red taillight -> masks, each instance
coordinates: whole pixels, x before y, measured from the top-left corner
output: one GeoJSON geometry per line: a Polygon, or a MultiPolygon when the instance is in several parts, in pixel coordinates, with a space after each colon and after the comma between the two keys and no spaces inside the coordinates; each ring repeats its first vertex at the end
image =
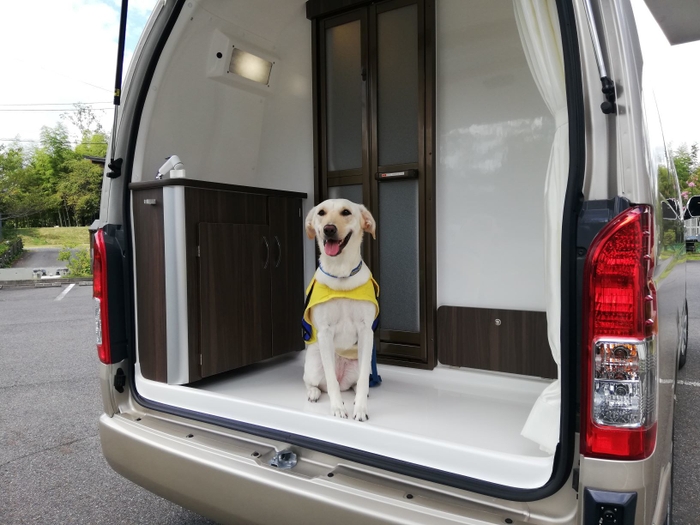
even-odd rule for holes
{"type": "Polygon", "coordinates": [[[614,218],[594,239],[587,258],[584,273],[583,315],[584,319],[581,409],[581,451],[585,456],[618,459],[644,459],[653,453],[656,436],[656,333],[657,329],[656,296],[653,280],[653,244],[651,207],[638,206],[629,209],[614,218]]]}
{"type": "Polygon", "coordinates": [[[93,271],[93,292],[95,312],[95,327],[97,350],[100,361],[106,364],[111,364],[111,355],[109,337],[108,306],[107,295],[107,275],[106,252],[103,234],[103,230],[99,230],[95,233],[94,240],[93,271]]]}

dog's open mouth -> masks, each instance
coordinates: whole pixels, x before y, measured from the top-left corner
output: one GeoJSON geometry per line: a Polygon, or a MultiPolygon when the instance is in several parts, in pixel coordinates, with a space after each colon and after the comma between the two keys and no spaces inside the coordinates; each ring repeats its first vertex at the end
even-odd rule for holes
{"type": "Polygon", "coordinates": [[[340,254],[345,246],[348,242],[353,232],[350,232],[345,238],[341,240],[335,239],[324,239],[324,250],[326,255],[334,257],[340,254]]]}

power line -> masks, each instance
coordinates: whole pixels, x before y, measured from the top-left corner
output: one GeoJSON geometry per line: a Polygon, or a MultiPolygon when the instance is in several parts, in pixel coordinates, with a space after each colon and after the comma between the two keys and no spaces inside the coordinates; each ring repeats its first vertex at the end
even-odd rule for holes
{"type": "MultiPolygon", "coordinates": [[[[61,108],[45,109],[7,109],[0,107],[0,112],[77,112],[81,109],[71,109],[67,108],[59,109],[61,108]]],[[[114,108],[111,105],[110,107],[100,108],[90,108],[94,111],[106,111],[114,108]]]]}
{"type": "Polygon", "coordinates": [[[67,105],[71,106],[78,105],[113,105],[112,102],[106,101],[99,102],[72,102],[50,103],[12,103],[8,104],[0,103],[0,107],[14,107],[47,106],[60,106],[67,105]]]}
{"type": "MultiPolygon", "coordinates": [[[[41,143],[41,140],[37,139],[16,139],[0,138],[0,142],[7,142],[30,143],[41,143]]],[[[70,144],[85,145],[100,145],[109,144],[106,142],[92,142],[70,141],[65,142],[60,143],[64,145],[70,144]]]]}

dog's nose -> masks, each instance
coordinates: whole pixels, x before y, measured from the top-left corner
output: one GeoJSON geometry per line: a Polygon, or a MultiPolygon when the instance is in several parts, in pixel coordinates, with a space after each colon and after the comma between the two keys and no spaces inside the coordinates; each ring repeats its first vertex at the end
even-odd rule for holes
{"type": "Polygon", "coordinates": [[[336,235],[337,231],[337,227],[335,225],[329,224],[324,226],[323,230],[325,235],[328,236],[332,236],[336,235]]]}

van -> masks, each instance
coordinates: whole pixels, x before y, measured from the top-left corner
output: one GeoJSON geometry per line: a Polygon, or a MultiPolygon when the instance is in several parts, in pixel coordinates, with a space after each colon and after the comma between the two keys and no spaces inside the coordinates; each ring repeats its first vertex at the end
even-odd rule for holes
{"type": "MultiPolygon", "coordinates": [[[[159,495],[221,523],[650,524],[669,522],[671,509],[674,393],[677,370],[687,348],[684,213],[677,177],[667,152],[630,0],[176,0],[157,3],[128,69],[112,136],[94,247],[95,318],[104,413],[98,421],[104,456],[116,472],[159,495]],[[377,220],[377,239],[364,241],[363,256],[379,283],[381,313],[374,341],[381,384],[371,389],[366,423],[332,417],[327,396],[309,404],[302,379],[304,350],[301,327],[305,287],[316,270],[315,244],[304,237],[304,216],[316,204],[328,198],[345,198],[365,205],[377,220]]],[[[647,2],[672,39],[691,39],[698,6],[685,1],[647,2]]]]}

